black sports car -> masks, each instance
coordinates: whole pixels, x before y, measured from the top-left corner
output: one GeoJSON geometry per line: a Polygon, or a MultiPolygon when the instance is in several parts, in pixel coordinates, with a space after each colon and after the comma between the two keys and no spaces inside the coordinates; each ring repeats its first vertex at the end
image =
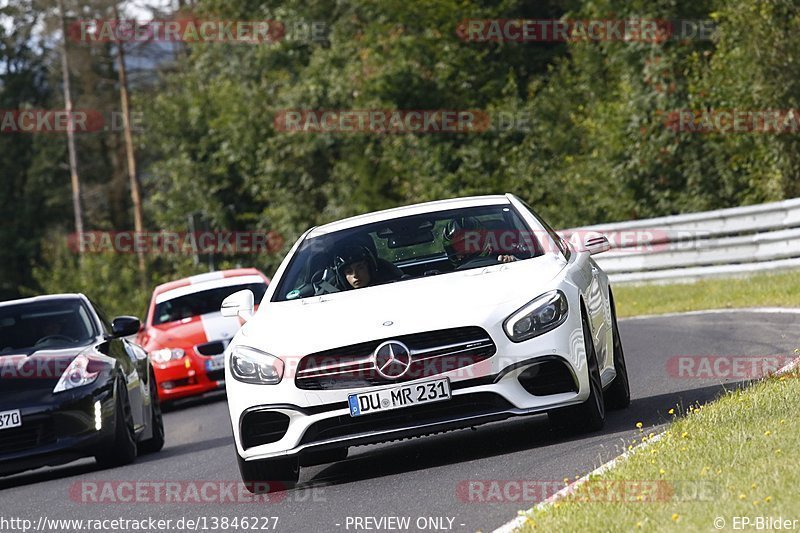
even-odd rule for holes
{"type": "Polygon", "coordinates": [[[138,454],[159,451],[164,445],[164,428],[152,369],[146,351],[124,338],[139,332],[139,318],[125,316],[117,317],[110,323],[100,309],[82,294],[65,294],[0,302],[0,476],[44,466],[61,464],[93,455],[102,466],[115,466],[133,462],[138,454]]]}

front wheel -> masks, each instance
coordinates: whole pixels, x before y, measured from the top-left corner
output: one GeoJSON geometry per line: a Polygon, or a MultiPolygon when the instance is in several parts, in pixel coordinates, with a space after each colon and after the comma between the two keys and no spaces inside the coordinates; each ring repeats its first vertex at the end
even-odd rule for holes
{"type": "Polygon", "coordinates": [[[136,459],[138,452],[137,445],[134,435],[133,423],[131,409],[128,398],[126,382],[121,377],[117,382],[117,395],[115,400],[114,436],[109,446],[95,456],[98,463],[103,467],[113,467],[126,465],[131,463],[136,459]]]}
{"type": "Polygon", "coordinates": [[[281,458],[246,461],[237,453],[238,464],[241,476],[247,490],[255,494],[277,492],[293,488],[299,478],[299,462],[297,457],[289,458],[281,458]]]}
{"type": "Polygon", "coordinates": [[[548,418],[551,424],[555,429],[565,431],[597,431],[603,427],[605,420],[605,404],[597,357],[587,320],[584,315],[582,322],[583,333],[587,362],[590,393],[588,398],[581,404],[564,408],[556,409],[548,412],[548,418]]]}
{"type": "Polygon", "coordinates": [[[150,378],[151,414],[152,438],[142,441],[139,445],[139,451],[144,454],[154,453],[160,451],[163,447],[165,443],[165,435],[162,412],[154,374],[151,371],[150,378]]]}

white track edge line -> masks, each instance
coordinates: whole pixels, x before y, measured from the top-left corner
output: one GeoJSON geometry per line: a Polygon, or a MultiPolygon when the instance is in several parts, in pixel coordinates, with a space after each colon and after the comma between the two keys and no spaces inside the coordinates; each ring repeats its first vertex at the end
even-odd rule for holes
{"type": "Polygon", "coordinates": [[[615,467],[617,463],[626,459],[638,450],[643,449],[662,438],[665,432],[661,432],[645,442],[615,457],[607,462],[566,486],[532,508],[521,512],[526,514],[521,514],[514,519],[493,531],[493,533],[511,533],[524,525],[528,518],[527,512],[541,510],[546,508],[567,496],[572,494],[582,485],[592,477],[603,473],[615,467]]]}
{"type": "MultiPolygon", "coordinates": [[[[527,512],[544,509],[576,491],[580,486],[586,482],[593,476],[599,475],[615,467],[617,463],[625,460],[638,451],[645,449],[662,438],[666,433],[663,431],[647,441],[615,457],[552,495],[532,508],[524,511],[519,511],[521,514],[507,523],[494,530],[493,533],[512,533],[524,525],[528,518],[527,512]]],[[[781,375],[787,373],[800,366],[800,357],[797,357],[776,371],[773,375],[781,375]]],[[[796,311],[800,314],[800,309],[796,311]]]]}
{"type": "Polygon", "coordinates": [[[800,314],[800,308],[763,307],[756,307],[754,308],[745,308],[715,309],[678,312],[659,314],[643,315],[619,318],[619,321],[624,321],[648,319],[659,318],[666,318],[678,316],[687,316],[707,314],[744,313],[759,313],[782,314],[800,314]]]}

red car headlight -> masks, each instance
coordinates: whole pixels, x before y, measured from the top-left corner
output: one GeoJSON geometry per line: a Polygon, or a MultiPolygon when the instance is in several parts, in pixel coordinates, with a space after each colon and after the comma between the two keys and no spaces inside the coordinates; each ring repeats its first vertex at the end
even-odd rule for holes
{"type": "Polygon", "coordinates": [[[178,348],[164,348],[150,352],[150,356],[153,361],[159,363],[165,363],[174,360],[182,359],[185,355],[185,350],[178,348]]]}

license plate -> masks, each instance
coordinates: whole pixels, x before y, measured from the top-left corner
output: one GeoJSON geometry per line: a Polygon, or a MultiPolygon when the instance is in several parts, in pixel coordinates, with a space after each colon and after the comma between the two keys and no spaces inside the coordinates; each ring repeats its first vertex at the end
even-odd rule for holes
{"type": "Polygon", "coordinates": [[[18,427],[22,425],[20,412],[19,410],[12,410],[10,411],[6,411],[0,412],[0,430],[13,428],[18,427]]]}
{"type": "Polygon", "coordinates": [[[206,363],[206,371],[212,371],[219,370],[224,368],[224,355],[219,355],[207,360],[206,363]]]}
{"type": "Polygon", "coordinates": [[[416,405],[446,400],[451,398],[449,382],[447,378],[362,393],[349,395],[348,400],[350,411],[350,416],[354,417],[416,405]]]}

